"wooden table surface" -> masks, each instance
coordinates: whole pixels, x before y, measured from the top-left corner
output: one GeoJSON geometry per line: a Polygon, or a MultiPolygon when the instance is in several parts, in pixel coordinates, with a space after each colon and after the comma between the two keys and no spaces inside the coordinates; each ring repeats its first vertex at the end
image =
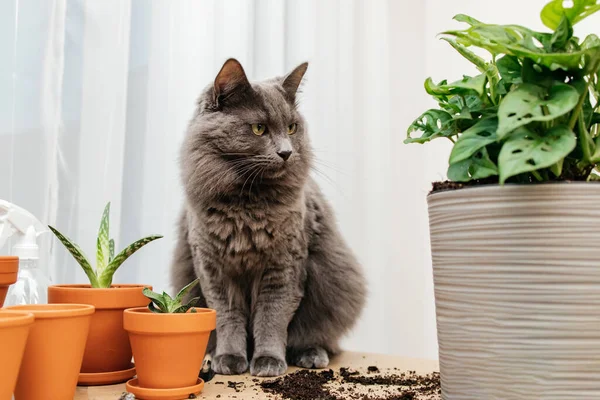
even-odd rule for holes
{"type": "MultiPolygon", "coordinates": [[[[426,374],[439,371],[439,363],[433,360],[411,359],[386,355],[345,352],[334,358],[328,368],[338,371],[340,367],[348,367],[365,373],[368,366],[377,366],[383,374],[390,370],[395,373],[402,371],[415,371],[420,374],[426,374]]],[[[278,399],[279,397],[264,393],[253,380],[255,377],[246,374],[238,376],[229,376],[217,375],[210,381],[206,383],[203,391],[198,399],[217,399],[221,400],[232,399],[240,400],[261,399],[278,399]],[[230,381],[235,382],[242,382],[237,391],[226,384],[230,381]]],[[[78,387],[74,400],[118,400],[125,390],[125,384],[108,386],[78,387]]],[[[369,387],[375,391],[368,393],[374,395],[384,388],[369,387]]],[[[293,372],[298,369],[290,367],[289,372],[293,372]]]]}

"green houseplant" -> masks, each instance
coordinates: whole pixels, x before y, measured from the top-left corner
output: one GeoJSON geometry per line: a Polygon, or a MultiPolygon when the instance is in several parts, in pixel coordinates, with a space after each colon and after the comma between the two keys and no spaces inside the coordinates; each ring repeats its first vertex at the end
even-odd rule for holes
{"type": "Polygon", "coordinates": [[[446,138],[454,143],[449,161],[448,178],[456,183],[487,179],[487,182],[512,182],[523,183],[562,180],[589,180],[600,159],[600,146],[598,105],[600,86],[598,71],[600,64],[600,39],[595,35],[589,35],[583,40],[573,36],[573,24],[598,11],[597,1],[575,1],[573,9],[563,9],[563,1],[552,1],[542,10],[542,20],[554,32],[537,32],[518,25],[489,25],[465,15],[457,15],[455,19],[468,25],[466,29],[443,32],[443,38],[463,56],[476,66],[481,74],[449,83],[445,80],[437,84],[428,78],[424,89],[438,102],[439,107],[425,112],[410,125],[405,143],[424,143],[436,138],[446,138]],[[489,60],[483,59],[468,48],[475,47],[488,51],[492,55],[489,60]],[[422,132],[418,138],[410,136],[416,131],[422,132]]]}
{"type": "Polygon", "coordinates": [[[453,142],[446,182],[435,183],[428,202],[443,399],[522,399],[526,398],[561,399],[600,398],[600,387],[596,379],[600,374],[600,342],[596,341],[600,318],[600,251],[593,240],[600,237],[600,184],[595,182],[600,161],[599,96],[600,39],[595,35],[577,38],[572,26],[600,10],[597,0],[553,1],[544,6],[540,16],[550,32],[537,32],[522,26],[486,24],[464,14],[454,17],[467,28],[444,32],[442,38],[477,67],[480,73],[453,82],[426,80],[424,90],[438,101],[438,107],[426,111],[410,125],[405,143],[424,143],[441,137],[453,142]]]}
{"type": "Polygon", "coordinates": [[[194,298],[183,304],[184,297],[199,283],[197,279],[182,289],[174,298],[165,293],[160,294],[144,288],[144,293],[150,301],[148,306],[124,310],[124,326],[129,334],[137,369],[137,378],[129,381],[126,386],[128,391],[141,398],[148,398],[160,394],[172,396],[168,398],[187,398],[190,393],[197,394],[202,390],[204,382],[198,378],[211,332],[216,328],[216,311],[193,306],[200,298],[194,298]],[[162,368],[155,368],[158,364],[162,368]]]}
{"type": "Polygon", "coordinates": [[[127,333],[123,328],[123,311],[128,308],[145,305],[147,301],[142,292],[147,285],[132,284],[113,284],[113,277],[118,268],[134,253],[147,244],[163,236],[157,235],[149,236],[136,241],[115,255],[115,242],[110,236],[110,203],[108,203],[103,212],[97,239],[95,269],[78,245],[52,226],[49,227],[82,268],[90,281],[90,285],[55,285],[48,288],[48,299],[50,303],[71,303],[92,305],[97,309],[92,320],[78,384],[87,385],[95,385],[110,384],[125,381],[135,375],[135,367],[131,364],[132,352],[127,333]]]}

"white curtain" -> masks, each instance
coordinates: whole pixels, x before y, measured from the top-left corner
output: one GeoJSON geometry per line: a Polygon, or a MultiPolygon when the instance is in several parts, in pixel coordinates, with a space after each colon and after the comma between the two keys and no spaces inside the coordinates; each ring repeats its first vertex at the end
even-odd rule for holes
{"type": "MultiPolygon", "coordinates": [[[[515,22],[539,27],[538,12],[545,0],[518,1],[460,0],[451,1],[353,0],[2,0],[0,8],[0,197],[22,206],[75,239],[92,256],[100,216],[106,201],[112,201],[112,232],[119,247],[150,233],[163,233],[165,238],[142,249],[118,271],[115,281],[152,284],[155,288],[168,290],[168,271],[175,234],[175,223],[182,199],[177,160],[181,140],[200,90],[211,82],[226,58],[237,57],[253,80],[284,74],[303,61],[311,62],[301,101],[319,161],[313,173],[336,210],[341,229],[368,273],[370,300],[359,325],[344,342],[347,349],[432,358],[437,358],[434,305],[425,197],[432,181],[444,178],[449,146],[440,142],[429,146],[403,145],[406,127],[425,108],[433,105],[421,89],[424,78],[458,78],[471,68],[434,36],[453,25],[451,17],[460,11],[493,22],[515,22]]],[[[85,275],[62,247],[49,235],[42,238],[45,265],[56,283],[86,282],[85,275]]]]}

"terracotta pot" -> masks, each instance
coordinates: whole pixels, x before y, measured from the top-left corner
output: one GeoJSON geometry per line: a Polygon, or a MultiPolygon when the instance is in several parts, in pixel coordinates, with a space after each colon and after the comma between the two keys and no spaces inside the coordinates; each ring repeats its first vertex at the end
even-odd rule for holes
{"type": "MultiPolygon", "coordinates": [[[[88,304],[95,306],[95,311],[91,323],[81,370],[82,373],[100,373],[122,371],[131,368],[132,351],[127,333],[123,328],[123,311],[128,308],[147,306],[149,300],[141,293],[144,287],[152,287],[143,285],[113,285],[109,289],[93,288],[89,285],[55,285],[48,288],[48,303],[65,303],[88,304]]],[[[125,380],[130,379],[132,376],[125,376],[125,380]]]]}
{"type": "Polygon", "coordinates": [[[30,313],[4,310],[0,310],[0,400],[11,400],[17,379],[30,327],[34,321],[34,315],[30,313]]]}
{"type": "Polygon", "coordinates": [[[25,305],[11,306],[8,310],[18,310],[30,312],[35,315],[35,321],[31,327],[14,395],[16,400],[31,400],[36,399],[59,400],[72,399],[74,396],[91,319],[94,309],[92,305],[70,304],[42,304],[38,305],[25,305]]]}
{"type": "Polygon", "coordinates": [[[443,399],[495,399],[512,400],[533,398],[551,400],[600,399],[600,219],[600,183],[559,183],[555,184],[488,186],[436,193],[428,196],[431,241],[443,399]]]}
{"type": "Polygon", "coordinates": [[[0,256],[0,309],[3,305],[8,291],[9,286],[13,284],[17,281],[17,277],[19,261],[18,257],[14,256],[0,256]]]}
{"type": "Polygon", "coordinates": [[[162,389],[169,389],[185,387],[196,385],[211,331],[216,328],[216,311],[209,309],[196,308],[197,313],[173,314],[160,314],[150,312],[147,307],[124,310],[124,328],[128,331],[136,364],[139,386],[143,388],[162,389]]]}

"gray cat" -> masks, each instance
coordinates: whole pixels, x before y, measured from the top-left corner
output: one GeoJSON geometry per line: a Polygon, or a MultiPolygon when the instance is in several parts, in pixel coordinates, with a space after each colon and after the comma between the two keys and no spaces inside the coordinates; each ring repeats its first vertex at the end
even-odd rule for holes
{"type": "Polygon", "coordinates": [[[217,328],[209,346],[215,372],[223,374],[241,374],[249,369],[254,376],[276,376],[285,373],[288,362],[304,368],[325,368],[330,356],[339,351],[338,339],[353,326],[364,306],[366,287],[360,267],[339,233],[331,210],[309,173],[313,156],[304,120],[296,106],[296,93],[308,66],[305,62],[285,77],[250,84],[240,63],[231,58],[223,65],[214,82],[201,95],[195,115],[190,123],[181,154],[182,176],[186,194],[172,270],[173,283],[177,290],[199,276],[201,288],[191,296],[200,296],[199,306],[207,306],[217,310],[217,328]]]}

